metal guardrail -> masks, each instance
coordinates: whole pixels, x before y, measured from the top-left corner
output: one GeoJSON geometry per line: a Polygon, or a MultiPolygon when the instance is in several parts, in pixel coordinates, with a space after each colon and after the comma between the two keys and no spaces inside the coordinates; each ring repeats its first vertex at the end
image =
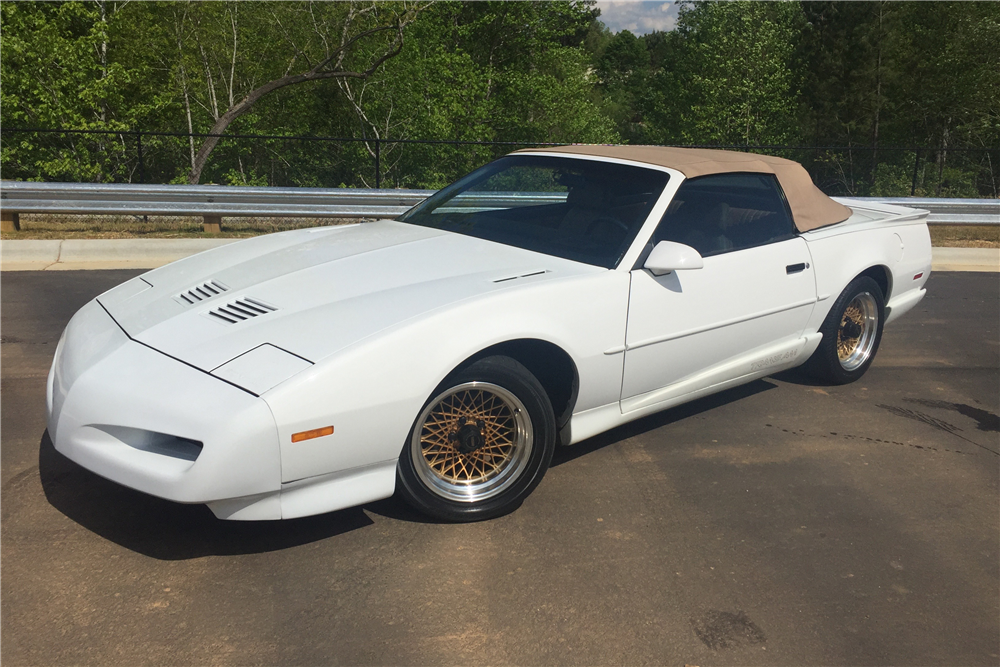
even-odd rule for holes
{"type": "Polygon", "coordinates": [[[435,192],[425,190],[352,189],[245,187],[210,185],[147,185],[125,184],[49,183],[15,181],[0,181],[0,207],[22,213],[90,213],[132,215],[190,215],[314,217],[369,217],[398,215],[435,192]]]}
{"type": "MultiPolygon", "coordinates": [[[[202,185],[165,185],[50,183],[0,181],[0,206],[4,232],[18,229],[18,213],[203,216],[206,231],[219,231],[222,217],[300,217],[391,218],[401,214],[435,192],[431,190],[351,189],[245,187],[202,185]]],[[[885,203],[929,210],[929,224],[971,225],[976,224],[1000,224],[1000,199],[937,199],[898,197],[894,198],[842,198],[863,203],[885,203]]],[[[509,203],[527,203],[524,195],[498,193],[491,198],[509,203]]]]}
{"type": "Polygon", "coordinates": [[[126,184],[48,183],[16,181],[0,181],[0,210],[3,232],[19,230],[19,213],[133,215],[201,216],[205,232],[220,232],[222,217],[291,217],[390,218],[398,216],[434,192],[422,190],[399,190],[244,187],[208,185],[148,185],[126,184]]]}

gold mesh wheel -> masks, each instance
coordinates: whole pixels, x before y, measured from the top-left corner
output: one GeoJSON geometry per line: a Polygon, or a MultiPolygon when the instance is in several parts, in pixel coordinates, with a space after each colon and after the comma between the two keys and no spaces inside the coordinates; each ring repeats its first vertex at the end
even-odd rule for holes
{"type": "Polygon", "coordinates": [[[878,327],[878,308],[874,298],[869,292],[863,292],[856,295],[847,306],[842,316],[837,332],[837,353],[843,370],[852,371],[863,365],[872,354],[878,327]]]}
{"type": "Polygon", "coordinates": [[[532,446],[532,431],[530,419],[523,403],[511,392],[497,385],[483,382],[467,382],[451,388],[431,400],[419,418],[410,445],[410,456],[416,474],[429,490],[446,499],[463,502],[477,502],[499,494],[516,482],[528,461],[532,446]]]}

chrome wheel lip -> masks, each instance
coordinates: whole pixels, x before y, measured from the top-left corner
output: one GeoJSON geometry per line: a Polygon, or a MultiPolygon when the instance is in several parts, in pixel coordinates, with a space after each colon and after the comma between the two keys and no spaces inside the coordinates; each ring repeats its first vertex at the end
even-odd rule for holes
{"type": "Polygon", "coordinates": [[[838,357],[841,367],[848,372],[858,369],[870,359],[874,350],[875,340],[878,329],[878,308],[874,296],[868,292],[863,292],[856,295],[847,306],[837,331],[838,357]],[[841,356],[840,347],[847,319],[847,312],[856,307],[861,313],[861,321],[856,323],[861,326],[862,331],[857,338],[857,342],[846,356],[841,356]]]}
{"type": "Polygon", "coordinates": [[[417,421],[410,442],[409,453],[416,475],[429,491],[447,500],[464,503],[474,503],[483,501],[501,494],[518,481],[530,458],[534,439],[531,421],[525,406],[512,392],[498,385],[486,382],[473,381],[460,384],[445,390],[428,402],[417,421]],[[422,443],[424,426],[432,412],[448,397],[466,391],[481,391],[490,393],[500,399],[512,414],[514,429],[512,436],[513,450],[500,470],[480,481],[465,482],[447,479],[431,468],[424,454],[422,443]]]}

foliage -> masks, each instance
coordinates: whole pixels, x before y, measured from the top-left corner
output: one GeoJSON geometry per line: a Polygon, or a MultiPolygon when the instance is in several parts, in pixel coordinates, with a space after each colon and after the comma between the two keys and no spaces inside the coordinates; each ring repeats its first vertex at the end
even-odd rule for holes
{"type": "MultiPolygon", "coordinates": [[[[362,78],[329,78],[268,90],[249,105],[239,105],[265,85],[313,68],[338,47],[343,36],[390,24],[418,6],[410,0],[391,2],[127,2],[0,2],[0,99],[4,128],[0,164],[5,178],[77,181],[185,182],[194,171],[205,181],[238,185],[374,186],[376,150],[383,183],[400,187],[436,187],[514,148],[505,146],[405,143],[409,140],[840,146],[839,150],[770,150],[805,163],[820,186],[838,194],[906,194],[998,196],[1000,164],[1000,2],[684,2],[675,31],[639,36],[606,30],[592,1],[433,2],[404,30],[402,50],[362,78]],[[221,126],[223,137],[198,169],[199,138],[154,133],[203,134],[221,126]],[[18,127],[109,131],[106,135],[14,133],[18,127]],[[295,136],[354,137],[354,142],[288,139],[295,136]],[[237,134],[265,134],[274,138],[239,140],[237,134]],[[143,131],[141,173],[137,131],[143,131]]],[[[387,29],[351,44],[337,67],[361,73],[393,47],[393,32],[387,29]]]]}
{"type": "MultiPolygon", "coordinates": [[[[116,3],[100,2],[11,2],[0,4],[0,101],[5,125],[82,130],[128,130],[170,106],[170,96],[156,89],[160,80],[142,59],[115,59],[111,53],[130,39],[131,23],[123,17],[116,3]]],[[[125,133],[95,138],[72,134],[67,143],[52,150],[36,137],[20,136],[3,147],[3,167],[26,171],[33,176],[75,181],[100,181],[129,179],[136,166],[117,149],[132,141],[125,133]]]]}
{"type": "Polygon", "coordinates": [[[1000,42],[1000,4],[986,2],[816,2],[802,3],[808,22],[800,41],[804,103],[799,117],[807,141],[820,145],[863,146],[871,150],[864,169],[845,169],[841,187],[849,193],[865,194],[883,191],[886,172],[913,173],[913,153],[880,150],[884,146],[914,146],[938,149],[930,157],[937,170],[930,168],[925,151],[916,189],[940,197],[947,191],[976,191],[995,196],[999,176],[990,164],[978,164],[972,155],[945,151],[952,146],[993,147],[1000,145],[1000,62],[995,45],[1000,42]]]}
{"type": "Polygon", "coordinates": [[[666,82],[686,87],[683,97],[691,104],[679,111],[683,124],[682,139],[691,143],[745,144],[781,144],[795,141],[794,122],[798,93],[794,88],[791,61],[795,36],[801,16],[801,8],[797,3],[742,0],[737,2],[705,2],[681,9],[677,34],[691,46],[685,50],[681,76],[667,77],[666,82]]]}
{"type": "MultiPolygon", "coordinates": [[[[594,17],[586,4],[543,2],[440,2],[426,9],[409,33],[405,53],[386,64],[383,75],[358,84],[341,82],[358,123],[347,130],[350,134],[384,139],[427,139],[467,141],[604,142],[617,140],[615,130],[592,100],[588,55],[580,46],[594,17]]],[[[419,184],[438,187],[496,156],[488,147],[422,146],[389,143],[383,155],[387,173],[394,183],[407,188],[419,184]]]]}

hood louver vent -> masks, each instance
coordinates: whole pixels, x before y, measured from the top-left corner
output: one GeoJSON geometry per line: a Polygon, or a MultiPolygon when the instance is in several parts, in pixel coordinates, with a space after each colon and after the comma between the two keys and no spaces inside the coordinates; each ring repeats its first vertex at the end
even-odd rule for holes
{"type": "Polygon", "coordinates": [[[200,285],[193,287],[188,290],[177,295],[174,299],[183,304],[188,305],[197,303],[214,297],[224,292],[228,291],[228,287],[214,280],[210,280],[200,285]]]}
{"type": "Polygon", "coordinates": [[[277,310],[277,308],[252,298],[245,297],[211,310],[207,314],[212,317],[230,324],[234,324],[263,315],[277,310]]]}

